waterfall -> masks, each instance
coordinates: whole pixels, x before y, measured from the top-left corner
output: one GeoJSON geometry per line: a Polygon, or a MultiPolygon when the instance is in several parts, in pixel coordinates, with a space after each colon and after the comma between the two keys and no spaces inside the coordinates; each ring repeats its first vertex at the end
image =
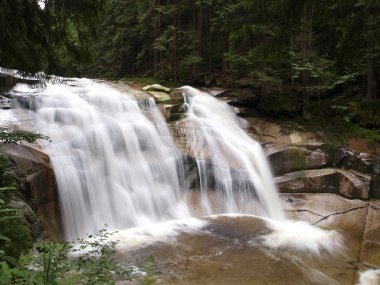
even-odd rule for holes
{"type": "Polygon", "coordinates": [[[184,95],[187,112],[187,130],[186,134],[189,148],[197,162],[200,180],[201,202],[204,211],[208,214],[217,214],[225,212],[232,213],[244,213],[257,214],[280,220],[284,219],[283,211],[278,197],[276,188],[269,164],[260,144],[249,136],[241,127],[241,121],[226,103],[218,100],[211,95],[188,86],[179,88],[184,95]],[[217,195],[211,204],[209,196],[210,180],[214,180],[213,187],[217,195]]]}
{"type": "Polygon", "coordinates": [[[166,123],[151,99],[145,98],[137,101],[126,93],[122,93],[106,85],[86,79],[73,79],[64,84],[47,84],[46,88],[37,92],[35,115],[39,131],[51,138],[52,142],[45,145],[45,151],[49,154],[54,170],[59,191],[59,196],[65,234],[68,240],[83,236],[87,233],[92,233],[108,225],[109,229],[119,229],[150,224],[171,219],[188,218],[187,208],[181,196],[185,186],[180,154],[173,144],[166,123]]]}
{"type": "Polygon", "coordinates": [[[24,84],[18,84],[12,92],[25,106],[29,106],[38,131],[52,139],[43,146],[50,157],[58,185],[61,212],[66,239],[71,240],[99,230],[107,224],[109,229],[121,229],[148,225],[169,220],[187,218],[192,215],[188,197],[189,193],[200,193],[200,203],[202,210],[197,216],[225,213],[235,213],[256,214],[280,220],[284,217],[268,162],[259,143],[250,138],[240,125],[240,120],[226,103],[219,101],[208,94],[187,86],[179,89],[185,94],[186,117],[183,121],[191,125],[186,134],[187,144],[196,163],[199,190],[190,191],[185,157],[176,147],[167,124],[153,100],[145,93],[136,99],[136,94],[121,92],[111,86],[86,79],[66,79],[60,82],[47,82],[45,88],[38,87],[30,88],[24,84]],[[25,104],[26,96],[29,103],[25,104]]]}

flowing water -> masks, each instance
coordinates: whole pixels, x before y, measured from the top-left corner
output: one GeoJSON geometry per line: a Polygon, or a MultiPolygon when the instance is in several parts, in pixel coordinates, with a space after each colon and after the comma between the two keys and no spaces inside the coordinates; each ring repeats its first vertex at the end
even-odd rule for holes
{"type": "Polygon", "coordinates": [[[209,94],[188,86],[179,88],[184,94],[190,128],[187,132],[187,140],[192,154],[196,159],[200,178],[201,204],[207,215],[216,213],[210,203],[209,196],[209,189],[210,173],[214,181],[214,190],[217,194],[216,203],[219,208],[218,213],[242,213],[251,214],[255,213],[275,219],[280,220],[285,218],[281,207],[273,177],[268,162],[260,144],[249,136],[241,127],[242,122],[227,104],[218,100],[209,94]]]}
{"type": "MultiPolygon", "coordinates": [[[[106,225],[113,229],[121,229],[189,217],[189,212],[183,196],[188,192],[182,157],[173,142],[167,124],[155,105],[153,100],[148,97],[136,99],[109,86],[86,79],[71,79],[64,84],[48,83],[44,89],[30,89],[25,85],[19,85],[13,90],[14,94],[26,94],[33,95],[28,107],[34,111],[38,131],[50,137],[52,141],[44,146],[52,161],[57,182],[66,238],[72,239],[98,230],[106,225]]],[[[250,138],[239,125],[238,119],[226,104],[215,99],[212,96],[190,87],[182,87],[188,111],[188,119],[194,127],[186,135],[196,161],[200,179],[201,204],[204,214],[227,213],[255,213],[277,219],[283,219],[283,214],[267,161],[259,143],[250,138]],[[217,195],[217,201],[209,202],[208,197],[210,180],[214,181],[214,191],[217,195]],[[218,209],[213,209],[213,204],[218,204],[218,209]]]]}
{"type": "Polygon", "coordinates": [[[119,229],[149,224],[167,220],[188,217],[187,207],[181,199],[184,183],[181,168],[181,156],[171,143],[169,131],[165,122],[153,103],[147,98],[140,100],[140,105],[133,98],[110,87],[85,79],[71,80],[65,84],[47,84],[46,89],[34,91],[35,114],[39,131],[51,138],[52,142],[45,145],[45,150],[49,154],[54,170],[57,182],[66,238],[71,239],[99,230],[107,225],[113,229],[119,229]]]}
{"type": "MultiPolygon", "coordinates": [[[[201,284],[205,280],[211,284],[230,284],[231,278],[242,278],[241,284],[250,284],[252,278],[272,278],[265,271],[266,265],[274,263],[279,268],[296,268],[288,282],[280,274],[290,274],[288,269],[279,272],[275,284],[291,284],[300,272],[314,282],[298,284],[325,284],[329,277],[307,266],[303,258],[305,251],[317,257],[323,252],[334,253],[342,249],[342,240],[335,231],[325,231],[303,222],[290,222],[285,219],[270,168],[260,144],[249,137],[242,127],[243,123],[226,103],[219,101],[208,94],[187,86],[180,88],[185,98],[186,116],[184,120],[189,127],[186,132],[187,146],[196,163],[199,189],[190,189],[186,164],[188,160],[176,147],[167,124],[151,98],[142,96],[136,99],[134,95],[88,79],[70,79],[63,83],[47,83],[45,88],[31,88],[23,84],[18,84],[11,93],[28,107],[35,121],[36,130],[52,139],[43,146],[51,159],[59,191],[60,206],[66,239],[71,240],[99,230],[107,224],[110,229],[126,229],[118,237],[121,241],[121,252],[143,248],[133,256],[146,256],[150,251],[164,262],[176,262],[176,264],[161,264],[166,268],[177,268],[183,270],[175,273],[176,278],[181,275],[198,280],[191,284],[201,284]],[[238,261],[243,258],[238,275],[232,275],[228,272],[219,276],[228,283],[221,283],[218,277],[220,268],[213,264],[218,261],[229,269],[231,260],[238,261]],[[200,214],[208,217],[201,220],[191,218],[192,212],[188,197],[189,193],[199,193],[200,214]],[[255,274],[242,276],[256,259],[262,263],[255,274]],[[252,214],[247,216],[211,216],[225,213],[252,214]],[[188,260],[192,260],[192,272],[188,267],[188,260]],[[28,97],[27,104],[23,98],[28,97]]],[[[180,279],[171,284],[184,284],[180,279]]],[[[165,272],[170,277],[173,271],[165,272]]]]}

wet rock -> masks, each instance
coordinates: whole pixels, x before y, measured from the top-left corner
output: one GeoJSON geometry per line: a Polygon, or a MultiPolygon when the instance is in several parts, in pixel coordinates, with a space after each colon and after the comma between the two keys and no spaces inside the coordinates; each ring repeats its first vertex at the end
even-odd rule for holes
{"type": "Polygon", "coordinates": [[[357,155],[356,156],[352,164],[351,168],[357,171],[359,171],[363,173],[371,173],[373,172],[374,160],[373,156],[366,153],[362,152],[357,155]]]}
{"type": "Polygon", "coordinates": [[[149,255],[154,256],[155,262],[161,273],[162,284],[189,284],[226,285],[236,284],[243,285],[259,284],[294,285],[314,285],[338,284],[335,280],[346,284],[353,279],[356,270],[339,261],[340,253],[335,251],[333,257],[323,250],[318,254],[314,255],[306,250],[285,246],[275,249],[266,243],[266,237],[272,236],[273,230],[265,220],[254,216],[214,216],[203,219],[208,223],[199,229],[195,228],[189,230],[185,227],[174,237],[133,248],[128,242],[128,237],[121,237],[117,249],[124,253],[121,257],[121,262],[135,264],[141,268],[149,255]],[[335,270],[328,272],[326,268],[335,270]]]}
{"type": "Polygon", "coordinates": [[[6,91],[7,90],[13,87],[16,83],[16,78],[8,74],[0,73],[0,92],[6,91]]]}
{"type": "Polygon", "coordinates": [[[142,88],[142,90],[148,92],[146,91],[155,92],[160,92],[168,94],[170,93],[171,89],[163,86],[159,84],[154,84],[152,85],[148,85],[142,88]]]}
{"type": "Polygon", "coordinates": [[[1,96],[0,97],[0,108],[3,109],[10,109],[11,107],[9,99],[5,97],[1,96]]]}
{"type": "Polygon", "coordinates": [[[26,221],[28,225],[31,225],[37,222],[38,222],[38,218],[36,214],[32,208],[23,198],[19,196],[14,196],[11,202],[13,204],[12,205],[20,210],[25,218],[26,221]]]}
{"type": "Polygon", "coordinates": [[[156,103],[162,103],[167,102],[171,99],[169,95],[168,94],[164,92],[154,91],[147,91],[147,93],[151,95],[154,99],[156,103]]]}
{"type": "Polygon", "coordinates": [[[155,84],[151,85],[147,85],[141,89],[150,95],[154,98],[156,103],[162,103],[167,102],[172,98],[168,95],[171,91],[171,89],[163,86],[159,84],[155,84]]]}
{"type": "Polygon", "coordinates": [[[31,227],[33,238],[36,240],[41,239],[39,238],[43,237],[44,230],[43,227],[40,222],[37,222],[33,224],[32,223],[31,227]]]}
{"type": "Polygon", "coordinates": [[[352,169],[363,173],[372,174],[374,170],[374,156],[367,153],[362,152],[358,153],[354,153],[351,149],[338,148],[338,149],[329,151],[332,158],[332,165],[335,167],[341,167],[347,169],[352,169]]]}
{"type": "Polygon", "coordinates": [[[0,148],[16,166],[20,175],[26,178],[26,187],[24,195],[33,202],[36,207],[37,216],[41,221],[49,237],[54,240],[60,240],[61,238],[62,229],[61,218],[59,208],[59,201],[54,173],[49,161],[49,157],[44,153],[30,146],[9,144],[0,148]]]}
{"type": "Polygon", "coordinates": [[[369,199],[370,181],[370,176],[356,172],[330,168],[327,169],[299,171],[291,173],[275,178],[281,192],[286,193],[334,193],[350,199],[369,199]]]}
{"type": "Polygon", "coordinates": [[[25,225],[31,229],[34,241],[35,240],[37,240],[41,237],[43,233],[43,229],[41,224],[37,216],[37,215],[32,208],[28,203],[21,195],[16,195],[18,196],[13,197],[11,202],[13,206],[20,210],[22,214],[23,220],[25,225]]]}
{"type": "Polygon", "coordinates": [[[283,147],[271,149],[268,158],[273,170],[275,176],[282,175],[286,173],[292,172],[300,170],[304,170],[320,168],[328,164],[328,159],[326,154],[322,149],[318,149],[311,151],[305,148],[300,147],[288,146],[283,147]]]}
{"type": "Polygon", "coordinates": [[[374,267],[380,267],[380,223],[379,225],[380,217],[380,201],[372,201],[370,206],[368,212],[366,223],[366,228],[364,232],[363,239],[361,254],[360,259],[361,261],[374,267]]]}
{"type": "Polygon", "coordinates": [[[341,167],[345,166],[345,168],[349,168],[350,164],[351,166],[354,159],[354,152],[348,149],[340,148],[336,149],[329,150],[330,154],[332,157],[332,165],[335,167],[341,167]]]}

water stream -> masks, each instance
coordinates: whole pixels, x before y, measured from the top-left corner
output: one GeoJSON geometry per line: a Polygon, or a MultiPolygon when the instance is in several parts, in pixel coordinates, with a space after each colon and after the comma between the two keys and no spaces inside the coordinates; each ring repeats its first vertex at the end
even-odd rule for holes
{"type": "Polygon", "coordinates": [[[46,134],[53,141],[44,145],[45,151],[49,154],[55,173],[57,182],[66,238],[71,239],[98,231],[107,224],[112,230],[150,224],[167,220],[188,217],[187,208],[181,198],[184,186],[181,156],[171,143],[169,131],[163,118],[159,114],[153,102],[148,99],[141,100],[140,104],[126,93],[122,93],[108,86],[85,79],[74,79],[65,84],[47,84],[46,88],[34,92],[35,116],[39,132],[46,134]]]}
{"type": "MultiPolygon", "coordinates": [[[[50,137],[53,142],[45,143],[44,147],[51,159],[57,182],[66,238],[71,239],[99,230],[107,224],[111,229],[121,229],[156,223],[174,219],[186,218],[190,216],[188,208],[183,197],[188,192],[182,156],[174,144],[167,124],[151,98],[147,97],[135,99],[131,94],[120,92],[112,87],[86,79],[71,79],[64,83],[47,83],[46,87],[32,89],[24,85],[19,85],[13,90],[14,94],[29,94],[29,108],[32,109],[38,131],[50,137]]],[[[218,213],[241,213],[258,214],[277,219],[283,219],[283,214],[267,161],[259,143],[250,138],[239,125],[238,119],[228,106],[209,95],[190,87],[183,87],[187,109],[187,117],[193,127],[186,135],[196,161],[200,179],[203,213],[207,215],[218,213]],[[213,191],[219,196],[213,204],[219,204],[216,210],[208,199],[210,179],[214,181],[213,191]]]]}
{"type": "MultiPolygon", "coordinates": [[[[29,109],[37,131],[51,137],[51,142],[45,142],[43,146],[51,159],[59,191],[60,206],[66,239],[71,240],[99,230],[107,225],[111,229],[123,230],[117,237],[121,242],[120,251],[137,250],[132,256],[146,256],[150,251],[164,262],[165,268],[172,268],[166,262],[176,262],[176,268],[183,271],[175,273],[176,278],[182,275],[195,278],[211,265],[210,270],[219,270],[213,262],[229,265],[230,259],[246,259],[248,263],[238,264],[241,272],[249,272],[252,260],[261,260],[262,264],[254,275],[241,276],[247,285],[256,275],[266,280],[265,263],[281,264],[284,268],[293,267],[295,271],[288,283],[279,276],[277,284],[294,284],[292,280],[302,271],[306,280],[315,280],[311,284],[325,284],[331,278],[306,264],[309,254],[317,257],[325,253],[330,257],[343,249],[343,241],[338,233],[313,227],[304,222],[292,222],[286,220],[268,162],[260,144],[251,138],[241,126],[245,123],[237,117],[226,103],[217,100],[213,96],[188,86],[181,87],[185,100],[186,117],[183,121],[188,126],[185,136],[190,155],[196,165],[199,189],[190,189],[186,164],[189,160],[176,146],[165,120],[151,98],[144,96],[137,98],[133,93],[121,92],[109,85],[86,79],[69,79],[64,83],[47,83],[45,88],[35,87],[19,84],[12,90],[12,94],[29,109]],[[194,219],[191,205],[187,196],[192,193],[198,193],[201,210],[198,214],[203,219],[194,219]],[[188,262],[191,258],[195,276],[188,271],[188,262]]],[[[198,280],[209,280],[210,284],[230,284],[226,270],[225,283],[200,275],[198,280]]],[[[288,268],[280,273],[288,274],[288,268]]],[[[168,270],[167,277],[174,272],[168,270]]]]}
{"type": "Polygon", "coordinates": [[[192,156],[196,158],[200,178],[201,202],[203,208],[207,215],[218,213],[234,213],[257,214],[279,220],[284,220],[284,214],[277,193],[277,189],[265,154],[260,144],[249,136],[241,127],[243,123],[226,103],[218,100],[209,94],[188,86],[179,88],[184,93],[187,110],[187,118],[189,127],[186,134],[188,143],[192,156]],[[218,210],[213,209],[209,199],[209,182],[212,177],[214,186],[212,190],[217,192],[217,196],[212,203],[218,204],[218,210]]]}

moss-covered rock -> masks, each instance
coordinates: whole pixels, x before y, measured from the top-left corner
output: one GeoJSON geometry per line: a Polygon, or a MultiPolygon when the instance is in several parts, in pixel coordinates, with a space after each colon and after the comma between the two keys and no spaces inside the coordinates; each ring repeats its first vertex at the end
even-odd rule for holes
{"type": "Polygon", "coordinates": [[[300,170],[315,169],[320,168],[326,166],[328,162],[328,158],[326,154],[323,150],[319,149],[311,151],[307,149],[302,147],[289,146],[285,146],[280,148],[271,150],[268,156],[270,162],[275,176],[283,174],[300,170]]]}

